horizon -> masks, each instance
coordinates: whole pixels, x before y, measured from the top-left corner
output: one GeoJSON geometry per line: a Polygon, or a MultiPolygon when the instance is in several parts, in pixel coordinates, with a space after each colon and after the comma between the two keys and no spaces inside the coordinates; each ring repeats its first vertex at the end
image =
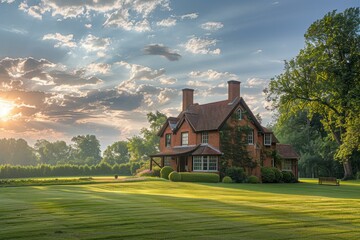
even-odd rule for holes
{"type": "Polygon", "coordinates": [[[91,1],[80,5],[75,2],[64,3],[59,0],[26,1],[0,0],[0,128],[1,138],[23,138],[32,146],[38,138],[52,141],[63,140],[70,144],[72,137],[79,135],[95,135],[100,142],[102,151],[114,142],[139,134],[140,129],[148,126],[146,114],[157,110],[169,116],[177,116],[181,110],[181,88],[194,88],[194,102],[201,104],[227,99],[227,80],[237,80],[241,82],[241,95],[254,113],[261,115],[264,127],[272,121],[273,113],[265,109],[267,103],[262,92],[272,78],[282,73],[285,61],[295,57],[304,46],[304,34],[311,24],[333,10],[341,12],[350,7],[359,6],[359,2],[354,0],[344,1],[294,1],[206,1],[186,2],[179,0],[157,0],[125,2],[121,0],[113,0],[105,2],[91,1]]]}

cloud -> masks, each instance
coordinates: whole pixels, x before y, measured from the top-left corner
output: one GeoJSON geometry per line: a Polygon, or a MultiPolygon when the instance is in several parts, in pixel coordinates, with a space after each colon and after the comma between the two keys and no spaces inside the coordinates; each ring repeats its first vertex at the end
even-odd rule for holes
{"type": "Polygon", "coordinates": [[[239,80],[239,77],[235,74],[227,72],[220,72],[210,69],[206,71],[191,71],[188,76],[191,78],[199,78],[209,80],[223,80],[221,81],[230,80],[239,80]]]}
{"type": "Polygon", "coordinates": [[[217,55],[221,53],[221,51],[219,48],[213,49],[216,45],[217,44],[217,40],[213,39],[205,39],[194,37],[190,39],[183,45],[185,48],[185,50],[194,54],[212,54],[217,55]]]}
{"type": "Polygon", "coordinates": [[[63,35],[59,33],[54,33],[56,34],[48,34],[44,35],[42,40],[54,40],[58,42],[53,46],[56,47],[66,47],[73,48],[77,46],[75,42],[73,40],[73,34],[65,35],[63,35]]]}
{"type": "Polygon", "coordinates": [[[87,73],[94,74],[98,74],[96,73],[102,74],[106,74],[110,72],[111,66],[111,65],[104,63],[92,63],[88,65],[87,66],[87,73]]]}
{"type": "Polygon", "coordinates": [[[6,3],[10,4],[14,2],[16,0],[1,0],[1,3],[6,3]]]}
{"type": "Polygon", "coordinates": [[[165,74],[165,70],[166,69],[162,68],[158,70],[154,70],[148,67],[140,65],[127,63],[127,62],[122,61],[117,63],[118,64],[121,66],[125,66],[126,68],[130,70],[129,75],[129,81],[146,80],[153,80],[158,77],[162,76],[165,74]]]}
{"type": "Polygon", "coordinates": [[[92,24],[85,24],[84,26],[89,29],[91,29],[92,28],[92,24]]]}
{"type": "Polygon", "coordinates": [[[88,35],[80,41],[79,45],[83,48],[88,52],[97,52],[97,55],[100,57],[104,56],[104,52],[106,52],[111,42],[110,43],[110,38],[102,38],[94,36],[90,34],[88,35]]]}
{"type": "Polygon", "coordinates": [[[263,52],[263,50],[261,49],[259,49],[254,52],[252,53],[256,54],[259,54],[263,52]]]}
{"type": "Polygon", "coordinates": [[[167,47],[161,44],[150,44],[152,45],[145,46],[144,51],[146,55],[159,55],[164,57],[170,61],[178,61],[181,57],[181,55],[175,52],[173,52],[167,47]]]}
{"type": "Polygon", "coordinates": [[[177,79],[170,77],[163,76],[159,78],[160,83],[162,84],[166,84],[171,85],[176,83],[177,81],[177,79]]]}
{"type": "Polygon", "coordinates": [[[168,19],[164,19],[156,23],[158,25],[156,26],[168,27],[175,26],[177,21],[176,19],[172,18],[166,18],[168,19]]]}
{"type": "Polygon", "coordinates": [[[183,19],[194,19],[198,18],[199,14],[198,16],[198,13],[189,13],[191,14],[186,14],[181,16],[180,18],[183,19]]]}
{"type": "Polygon", "coordinates": [[[222,28],[223,28],[224,25],[220,22],[207,22],[203,24],[201,24],[201,28],[208,31],[216,31],[222,28]]]}
{"type": "Polygon", "coordinates": [[[245,84],[245,87],[252,88],[260,87],[264,87],[267,83],[267,81],[259,78],[248,78],[245,84]]]}

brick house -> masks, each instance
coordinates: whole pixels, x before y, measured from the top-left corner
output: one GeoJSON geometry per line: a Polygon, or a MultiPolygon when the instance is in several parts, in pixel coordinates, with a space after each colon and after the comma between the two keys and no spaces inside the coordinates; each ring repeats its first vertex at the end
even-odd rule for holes
{"type": "Polygon", "coordinates": [[[246,126],[249,130],[243,140],[246,144],[245,148],[253,164],[251,168],[246,168],[247,173],[260,177],[261,173],[261,166],[276,166],[281,170],[292,171],[297,178],[298,174],[298,156],[294,151],[290,145],[278,144],[278,141],[272,132],[261,125],[251,111],[243,99],[240,95],[240,82],[232,80],[228,82],[228,99],[221,101],[204,104],[200,105],[193,102],[194,96],[194,89],[182,89],[183,94],[182,111],[177,117],[169,117],[159,132],[160,140],[160,152],[150,156],[150,170],[153,164],[160,166],[158,167],[170,166],[175,170],[179,172],[210,172],[219,173],[220,169],[220,162],[223,155],[222,149],[227,149],[221,145],[221,132],[225,126],[246,126]],[[280,162],[274,161],[274,157],[275,150],[281,158],[280,162]]]}

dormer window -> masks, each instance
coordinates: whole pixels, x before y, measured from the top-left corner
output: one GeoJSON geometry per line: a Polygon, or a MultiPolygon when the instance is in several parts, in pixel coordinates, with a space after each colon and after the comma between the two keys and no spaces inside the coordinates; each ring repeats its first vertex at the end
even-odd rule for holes
{"type": "Polygon", "coordinates": [[[242,120],[242,110],[239,108],[236,112],[236,117],[238,120],[242,120]]]}
{"type": "Polygon", "coordinates": [[[201,143],[208,143],[209,138],[208,133],[209,132],[202,132],[201,137],[201,143]]]}
{"type": "Polygon", "coordinates": [[[172,146],[171,145],[171,134],[167,134],[165,135],[166,139],[165,146],[168,147],[172,146]]]}
{"type": "Polygon", "coordinates": [[[266,133],[265,135],[264,133],[264,145],[267,146],[271,146],[272,139],[272,135],[270,133],[266,133]]]}
{"type": "Polygon", "coordinates": [[[188,145],[188,132],[182,132],[181,135],[181,145],[185,146],[188,145]]]}

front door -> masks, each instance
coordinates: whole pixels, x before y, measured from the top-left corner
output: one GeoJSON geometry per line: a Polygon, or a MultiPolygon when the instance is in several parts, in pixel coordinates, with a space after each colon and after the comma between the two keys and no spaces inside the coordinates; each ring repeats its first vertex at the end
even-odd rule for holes
{"type": "Polygon", "coordinates": [[[178,168],[179,172],[184,172],[186,171],[187,161],[187,157],[180,157],[179,160],[179,164],[178,168]]]}

